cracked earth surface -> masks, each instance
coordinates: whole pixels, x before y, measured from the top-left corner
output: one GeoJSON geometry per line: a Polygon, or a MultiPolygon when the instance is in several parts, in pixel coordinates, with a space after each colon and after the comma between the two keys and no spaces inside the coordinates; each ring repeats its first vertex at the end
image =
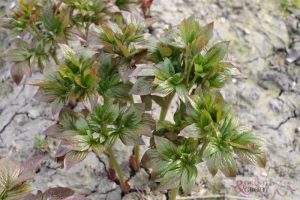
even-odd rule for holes
{"type": "MultiPolygon", "coordinates": [[[[267,154],[267,167],[264,169],[239,163],[239,174],[237,179],[248,177],[268,180],[271,186],[266,194],[258,193],[250,194],[249,199],[300,199],[300,193],[300,59],[300,30],[299,25],[300,11],[296,9],[286,15],[273,0],[264,1],[256,0],[173,0],[172,2],[164,0],[155,0],[152,13],[159,21],[154,27],[154,33],[159,37],[163,29],[171,25],[176,25],[184,18],[194,14],[204,23],[214,21],[215,30],[214,41],[227,40],[231,42],[230,51],[227,58],[240,68],[241,74],[228,83],[222,91],[228,103],[232,104],[232,108],[242,123],[250,127],[260,136],[265,139],[265,147],[267,154]]],[[[127,200],[136,199],[167,199],[167,194],[155,191],[150,193],[150,188],[154,188],[156,184],[149,180],[149,174],[143,169],[132,177],[128,164],[128,159],[131,153],[131,149],[120,144],[116,150],[118,159],[130,184],[134,188],[133,192],[122,197],[120,187],[106,178],[107,160],[103,157],[97,157],[91,153],[83,162],[66,172],[54,160],[54,154],[57,141],[49,140],[50,156],[37,175],[31,185],[37,190],[44,190],[49,187],[60,186],[70,187],[79,193],[88,195],[92,199],[98,199],[117,200],[122,198],[127,200]]],[[[32,98],[38,88],[23,84],[17,87],[9,76],[9,65],[1,55],[0,58],[0,157],[11,156],[19,160],[27,159],[39,153],[34,144],[35,136],[41,134],[47,127],[55,122],[56,118],[51,115],[49,105],[38,102],[32,98]]],[[[198,180],[192,192],[192,196],[202,196],[225,193],[232,195],[239,195],[235,189],[236,180],[226,179],[220,174],[213,178],[209,174],[205,166],[201,166],[198,180]]],[[[7,34],[4,30],[0,30],[0,55],[8,48],[9,43],[7,34]]],[[[9,8],[9,1],[0,0],[1,15],[9,8]]],[[[39,72],[34,72],[32,77],[27,80],[36,79],[42,76],[39,72]]]]}

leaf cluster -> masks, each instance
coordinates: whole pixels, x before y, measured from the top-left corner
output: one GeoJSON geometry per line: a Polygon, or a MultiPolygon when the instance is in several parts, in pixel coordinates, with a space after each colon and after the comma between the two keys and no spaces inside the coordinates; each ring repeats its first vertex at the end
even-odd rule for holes
{"type": "Polygon", "coordinates": [[[89,200],[89,199],[83,196],[73,194],[75,193],[72,189],[63,187],[57,187],[48,189],[43,193],[42,191],[38,191],[36,195],[32,194],[27,195],[24,199],[25,200],[45,200],[49,199],[58,200],[89,200]]]}
{"type": "Polygon", "coordinates": [[[19,0],[18,4],[11,14],[1,20],[1,26],[10,30],[11,33],[19,38],[13,42],[13,48],[7,52],[7,56],[14,65],[11,70],[11,74],[15,82],[19,84],[25,74],[30,74],[32,70],[37,68],[42,69],[50,64],[51,58],[57,64],[59,64],[58,53],[58,44],[62,43],[67,44],[71,41],[79,38],[82,43],[88,43],[88,37],[93,32],[91,27],[104,24],[108,22],[118,20],[113,16],[119,16],[123,9],[134,2],[120,1],[113,2],[106,0],[82,0],[78,1],[70,0],[65,0],[56,2],[43,0],[19,0]],[[114,8],[120,5],[120,8],[114,8]]]}
{"type": "Polygon", "coordinates": [[[48,77],[40,82],[34,83],[32,84],[41,87],[35,97],[41,101],[53,103],[61,109],[67,102],[74,106],[79,101],[84,100],[91,97],[96,91],[96,87],[98,78],[97,73],[97,68],[93,59],[87,58],[83,56],[77,57],[75,53],[71,48],[66,45],[60,44],[61,48],[64,59],[64,62],[57,71],[48,75],[48,77]]]}
{"type": "Polygon", "coordinates": [[[145,95],[157,103],[163,108],[169,108],[167,103],[175,95],[181,100],[174,115],[173,122],[169,122],[161,118],[152,134],[166,138],[164,144],[166,151],[163,155],[159,149],[163,148],[155,138],[152,147],[144,156],[144,162],[147,167],[152,167],[153,171],[159,178],[162,188],[173,189],[181,186],[184,192],[188,192],[193,180],[196,175],[195,171],[196,165],[204,161],[213,176],[220,170],[225,176],[235,176],[237,172],[235,155],[248,163],[257,164],[261,167],[265,167],[265,155],[261,147],[262,141],[250,131],[237,124],[236,120],[230,113],[229,107],[225,105],[224,99],[218,90],[232,75],[236,75],[238,71],[231,63],[224,61],[228,47],[228,42],[221,42],[214,45],[209,45],[209,41],[212,37],[213,23],[208,24],[202,27],[193,16],[182,21],[178,27],[169,31],[164,39],[157,43],[156,47],[151,50],[151,59],[156,64],[146,66],[137,72],[138,79],[134,86],[134,94],[145,95]],[[175,149],[186,143],[196,144],[193,150],[177,157],[175,149]],[[182,160],[184,154],[194,162],[186,162],[182,160]],[[187,174],[190,181],[185,181],[186,176],[182,174],[187,174]],[[167,148],[171,146],[175,148],[167,148]],[[164,163],[160,165],[156,163],[164,163]]]}
{"type": "Polygon", "coordinates": [[[2,158],[0,161],[0,200],[18,200],[23,198],[28,195],[31,191],[31,186],[25,181],[27,181],[33,178],[37,169],[44,160],[44,156],[38,156],[33,158],[22,163],[18,163],[12,159],[6,158],[2,158]]]}
{"type": "Polygon", "coordinates": [[[150,122],[153,120],[149,115],[144,113],[144,108],[138,104],[133,104],[128,107],[122,107],[110,101],[102,105],[98,103],[93,112],[87,112],[77,113],[68,109],[63,109],[60,113],[59,120],[59,124],[56,124],[50,127],[44,132],[47,136],[60,139],[61,143],[57,151],[56,157],[60,157],[64,156],[64,165],[66,169],[83,160],[88,154],[90,150],[99,156],[103,153],[106,153],[107,148],[113,146],[117,139],[119,139],[126,145],[142,145],[144,143],[141,137],[143,135],[151,136],[150,122]]]}
{"type": "MultiPolygon", "coordinates": [[[[77,1],[67,0],[41,7],[41,1],[19,1],[19,8],[22,15],[16,13],[8,19],[14,23],[18,22],[17,32],[29,35],[31,39],[27,42],[23,37],[18,43],[19,47],[10,51],[11,61],[17,64],[12,69],[14,80],[18,83],[22,80],[23,74],[31,69],[31,65],[44,66],[51,61],[48,57],[50,54],[58,66],[42,80],[31,84],[39,87],[36,98],[41,101],[51,103],[53,114],[59,112],[59,121],[45,131],[45,135],[61,140],[55,157],[64,157],[64,168],[69,168],[85,159],[90,151],[99,156],[103,154],[109,157],[111,168],[117,172],[120,184],[124,192],[128,191],[128,184],[124,178],[112,151],[116,141],[120,140],[123,144],[136,147],[144,144],[142,136],[150,136],[150,146],[141,160],[144,166],[151,169],[153,175],[160,184],[160,189],[175,189],[180,187],[187,194],[197,176],[197,165],[205,163],[213,176],[220,170],[224,175],[231,177],[237,174],[236,158],[264,167],[266,160],[262,147],[262,141],[250,131],[237,123],[219,90],[231,77],[239,73],[236,67],[226,60],[229,42],[210,43],[213,33],[213,22],[203,26],[192,16],[183,20],[178,26],[166,31],[163,38],[155,39],[147,34],[149,26],[154,21],[147,18],[152,1],[128,1],[84,0],[77,1]],[[166,117],[174,98],[179,102],[172,119],[166,117]],[[154,102],[160,106],[161,113],[158,121],[153,119],[154,102]],[[138,15],[129,8],[137,3],[141,5],[144,16],[138,15]],[[75,35],[79,41],[69,44],[75,35]],[[71,48],[80,45],[80,50],[71,48]],[[57,58],[60,52],[63,59],[57,58]],[[125,12],[124,9],[133,13],[125,12]]],[[[139,161],[137,150],[136,157],[136,166],[139,161]]],[[[38,198],[44,198],[42,192],[38,198]]]]}

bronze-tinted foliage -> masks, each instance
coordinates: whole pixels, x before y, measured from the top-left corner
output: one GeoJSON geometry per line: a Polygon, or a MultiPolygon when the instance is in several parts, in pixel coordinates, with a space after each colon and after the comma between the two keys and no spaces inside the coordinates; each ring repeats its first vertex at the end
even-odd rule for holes
{"type": "Polygon", "coordinates": [[[13,64],[11,72],[13,78],[16,83],[19,84],[25,74],[28,74],[32,69],[37,68],[43,69],[45,66],[49,65],[50,57],[57,61],[56,57],[57,55],[56,50],[58,43],[65,42],[69,40],[71,36],[71,32],[72,24],[69,18],[69,10],[66,8],[60,8],[58,5],[35,0],[25,1],[20,0],[18,5],[13,12],[13,14],[3,19],[4,23],[3,26],[11,30],[15,34],[20,38],[14,42],[14,48],[7,53],[8,56],[13,64]]]}
{"type": "Polygon", "coordinates": [[[7,158],[2,158],[0,161],[0,200],[17,200],[21,199],[30,193],[31,189],[30,185],[26,182],[34,177],[36,171],[44,160],[46,158],[43,156],[38,156],[29,160],[19,163],[11,159],[7,158]]]}
{"type": "Polygon", "coordinates": [[[24,199],[25,200],[42,200],[46,199],[57,200],[88,200],[90,199],[83,196],[74,194],[75,193],[72,189],[61,187],[54,187],[56,188],[51,188],[47,190],[43,193],[40,191],[38,191],[36,195],[32,194],[27,195],[24,199]]]}
{"type": "Polygon", "coordinates": [[[60,123],[49,127],[44,133],[45,135],[62,140],[55,156],[60,157],[64,156],[64,163],[65,169],[68,169],[81,161],[87,156],[90,149],[98,156],[102,155],[107,149],[109,147],[113,146],[116,140],[119,139],[126,145],[144,144],[141,138],[142,135],[151,136],[151,128],[152,118],[148,115],[144,113],[144,108],[140,105],[132,105],[129,107],[120,107],[116,104],[109,103],[102,105],[97,105],[94,111],[86,115],[83,113],[76,113],[71,110],[63,109],[60,113],[60,123]]]}
{"type": "Polygon", "coordinates": [[[139,42],[144,41],[143,30],[139,24],[125,22],[125,14],[115,23],[104,23],[98,31],[100,40],[103,46],[92,58],[78,59],[74,51],[66,45],[60,45],[66,62],[54,75],[54,79],[50,82],[45,81],[40,83],[39,96],[51,102],[59,101],[66,105],[71,102],[71,97],[75,96],[77,101],[86,106],[81,114],[63,110],[61,114],[60,123],[51,127],[46,131],[47,135],[60,139],[61,143],[57,152],[58,157],[64,156],[64,165],[66,169],[82,161],[91,150],[98,155],[105,153],[108,147],[112,147],[117,139],[121,140],[126,145],[142,145],[141,135],[152,136],[151,132],[158,137],[152,138],[151,149],[144,155],[143,162],[146,167],[153,168],[153,174],[161,184],[161,189],[172,189],[180,186],[187,194],[197,174],[196,165],[205,161],[210,172],[215,175],[219,170],[227,176],[236,176],[237,170],[234,154],[243,160],[263,167],[265,163],[265,155],[261,147],[261,140],[246,129],[237,124],[235,119],[230,113],[229,107],[225,105],[222,95],[218,90],[231,76],[237,74],[235,67],[224,59],[228,48],[228,42],[221,42],[206,48],[212,35],[213,23],[202,27],[193,17],[186,19],[163,40],[151,45],[154,49],[146,46],[142,48],[135,47],[139,42]],[[145,109],[151,110],[153,101],[159,104],[163,109],[167,109],[174,96],[179,98],[180,104],[174,115],[173,122],[166,121],[163,116],[155,126],[151,115],[145,113],[145,109]],[[141,96],[144,106],[133,104],[128,91],[132,94],[141,96]],[[84,101],[92,93],[95,97],[91,107],[87,107],[84,101]],[[84,71],[94,68],[91,74],[84,71]],[[83,78],[90,75],[95,78],[83,78]],[[146,61],[144,65],[137,64],[146,61]],[[132,76],[138,79],[132,81],[132,76]]]}
{"type": "Polygon", "coordinates": [[[38,68],[42,69],[50,64],[50,57],[58,65],[57,50],[59,43],[67,43],[78,38],[84,44],[88,45],[91,30],[91,26],[105,24],[110,20],[114,21],[115,16],[119,15],[121,11],[130,7],[129,5],[138,5],[138,2],[126,1],[120,1],[112,2],[108,0],[79,0],[81,1],[68,0],[60,1],[56,4],[54,1],[34,0],[25,1],[19,0],[18,4],[10,15],[1,20],[2,27],[9,29],[13,34],[18,36],[22,42],[13,42],[14,48],[6,53],[13,64],[11,71],[12,78],[18,85],[26,74],[30,74],[33,69],[38,68]],[[117,6],[120,8],[115,8],[117,6]]]}
{"type": "Polygon", "coordinates": [[[250,131],[237,124],[235,118],[231,116],[229,107],[225,105],[222,95],[218,90],[232,75],[236,75],[238,71],[230,62],[224,61],[228,47],[228,42],[220,42],[214,45],[209,45],[209,41],[212,37],[213,23],[201,26],[193,16],[182,21],[179,26],[166,34],[166,38],[157,43],[152,50],[151,60],[156,64],[143,66],[142,69],[137,69],[134,73],[139,77],[132,89],[133,94],[144,95],[156,102],[163,108],[169,106],[168,102],[175,95],[180,99],[180,103],[174,115],[174,123],[160,119],[153,134],[158,136],[152,142],[152,148],[145,153],[143,160],[144,165],[153,169],[153,173],[163,189],[171,189],[180,187],[187,193],[197,173],[194,167],[205,160],[210,173],[214,175],[220,170],[225,176],[236,176],[237,170],[234,154],[246,162],[265,166],[266,158],[261,146],[261,140],[250,131]],[[184,144],[189,144],[188,149],[184,144]],[[185,160],[185,156],[190,159],[185,160]]]}
{"type": "MultiPolygon", "coordinates": [[[[113,153],[113,147],[118,139],[125,145],[143,145],[142,135],[150,137],[150,147],[143,156],[142,162],[145,167],[152,169],[152,174],[160,184],[159,188],[163,190],[181,187],[187,195],[197,175],[197,165],[205,163],[213,176],[219,171],[230,177],[237,175],[236,157],[247,162],[264,167],[266,163],[266,157],[262,149],[262,140],[250,131],[238,124],[225,102],[219,90],[232,76],[240,72],[227,58],[229,43],[225,41],[211,44],[214,24],[210,23],[203,26],[192,16],[182,21],[178,26],[166,31],[163,37],[157,39],[147,33],[152,21],[149,10],[153,0],[142,0],[138,1],[124,0],[107,1],[103,0],[66,0],[41,7],[41,1],[30,0],[25,2],[20,0],[17,10],[6,20],[15,26],[15,31],[21,36],[15,43],[15,48],[9,51],[11,61],[15,64],[10,71],[14,80],[20,84],[24,74],[32,71],[32,66],[43,68],[54,61],[58,67],[41,80],[32,84],[39,87],[36,99],[50,103],[54,114],[60,112],[58,123],[48,128],[45,134],[61,141],[55,156],[63,158],[65,170],[85,159],[91,151],[98,156],[105,154],[110,160],[109,179],[120,181],[123,192],[128,192],[130,187],[124,178],[113,153]],[[177,99],[179,103],[172,119],[165,119],[173,99],[177,99]],[[152,111],[154,102],[162,108],[158,121],[153,120],[152,111]],[[140,12],[134,12],[136,4],[141,8],[140,12]],[[58,59],[58,55],[62,55],[64,59],[58,59]]],[[[134,148],[136,152],[130,159],[132,170],[138,170],[138,149],[134,148]]],[[[57,188],[44,193],[39,193],[37,198],[42,198],[53,190],[59,190],[64,195],[73,193],[67,189],[57,188]]],[[[77,199],[71,196],[66,198],[77,199]]]]}

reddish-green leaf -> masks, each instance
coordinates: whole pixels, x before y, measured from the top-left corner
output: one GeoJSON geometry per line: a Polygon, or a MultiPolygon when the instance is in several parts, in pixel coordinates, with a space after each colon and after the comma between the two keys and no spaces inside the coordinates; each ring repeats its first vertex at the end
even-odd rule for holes
{"type": "Polygon", "coordinates": [[[11,66],[10,71],[12,78],[17,85],[19,85],[22,80],[24,75],[28,72],[29,72],[29,70],[28,65],[27,67],[25,63],[17,63],[19,64],[15,64],[11,66]]]}
{"type": "Polygon", "coordinates": [[[143,78],[139,78],[135,83],[132,88],[131,87],[130,93],[136,95],[147,95],[151,93],[151,91],[153,79],[150,79],[146,77],[141,77],[143,78]]]}
{"type": "Polygon", "coordinates": [[[177,154],[178,151],[176,145],[172,143],[172,142],[167,139],[162,137],[154,136],[155,144],[156,148],[160,155],[164,158],[169,158],[171,154],[172,155],[177,154]]]}
{"type": "Polygon", "coordinates": [[[204,65],[211,65],[220,62],[225,56],[227,52],[229,43],[227,42],[221,42],[216,44],[211,48],[209,49],[207,53],[206,53],[203,61],[204,65]]]}
{"type": "Polygon", "coordinates": [[[76,164],[77,164],[84,160],[88,154],[88,151],[71,151],[67,153],[64,159],[64,166],[65,170],[67,170],[76,164]]]}
{"type": "Polygon", "coordinates": [[[186,137],[189,138],[200,138],[201,136],[201,131],[198,126],[194,123],[195,124],[192,124],[188,126],[187,126],[182,130],[181,131],[179,135],[180,136],[186,137]]]}
{"type": "Polygon", "coordinates": [[[55,188],[51,188],[46,191],[45,192],[43,196],[43,198],[47,199],[56,200],[61,200],[68,197],[72,196],[74,193],[74,191],[72,189],[63,187],[57,187],[55,188]]]}

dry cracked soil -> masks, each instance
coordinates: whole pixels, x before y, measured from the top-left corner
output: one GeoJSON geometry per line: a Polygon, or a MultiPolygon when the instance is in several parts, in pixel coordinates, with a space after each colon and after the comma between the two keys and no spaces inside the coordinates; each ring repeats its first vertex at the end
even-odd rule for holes
{"type": "MultiPolygon", "coordinates": [[[[231,104],[233,110],[242,123],[253,129],[257,135],[265,139],[265,149],[267,153],[267,165],[264,169],[239,163],[239,171],[236,179],[228,179],[219,174],[212,178],[204,165],[199,167],[200,172],[196,184],[193,188],[190,199],[197,199],[197,197],[209,197],[214,198],[221,194],[220,199],[244,199],[279,199],[296,200],[300,199],[300,76],[300,10],[294,5],[284,8],[275,0],[154,0],[152,15],[159,21],[153,26],[155,35],[159,37],[163,29],[172,25],[176,25],[183,19],[193,14],[204,23],[214,21],[215,32],[213,41],[226,40],[230,41],[230,51],[227,58],[240,68],[241,74],[228,83],[222,91],[227,102],[231,104]],[[246,183],[264,181],[266,191],[245,192],[240,188],[246,183]]],[[[50,157],[42,166],[35,179],[31,184],[37,190],[45,190],[50,187],[61,186],[69,187],[93,199],[118,200],[122,198],[128,200],[137,199],[160,200],[167,199],[167,194],[150,190],[155,187],[155,182],[149,181],[149,174],[143,169],[132,177],[127,161],[131,153],[131,149],[120,144],[116,150],[118,159],[134,191],[122,197],[120,187],[106,178],[107,160],[103,157],[98,158],[91,154],[83,162],[66,172],[53,160],[56,141],[49,141],[50,157]]],[[[38,89],[24,83],[17,87],[13,82],[9,73],[9,66],[4,57],[0,56],[0,156],[10,156],[20,160],[29,158],[39,153],[35,145],[35,137],[40,134],[50,125],[56,122],[56,118],[52,116],[48,104],[40,103],[32,98],[38,89]]],[[[10,45],[7,32],[0,28],[0,55],[4,53],[10,45]]],[[[12,2],[7,0],[0,0],[1,17],[9,10],[12,2]]],[[[42,76],[39,72],[34,72],[32,77],[27,80],[36,79],[42,76]]]]}

